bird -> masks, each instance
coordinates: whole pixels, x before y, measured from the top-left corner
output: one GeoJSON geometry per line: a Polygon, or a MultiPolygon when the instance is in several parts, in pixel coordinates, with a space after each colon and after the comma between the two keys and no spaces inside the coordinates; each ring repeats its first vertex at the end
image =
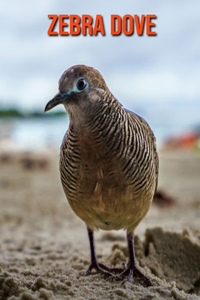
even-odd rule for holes
{"type": "Polygon", "coordinates": [[[89,266],[84,275],[90,275],[93,269],[116,280],[129,281],[137,276],[148,282],[151,280],[140,269],[136,264],[134,245],[134,230],[147,213],[157,188],[159,161],[156,146],[156,139],[153,132],[147,122],[137,114],[124,108],[122,104],[112,94],[100,72],[94,68],[84,65],[76,65],[67,69],[60,78],[58,92],[46,105],[45,113],[59,104],[63,104],[69,116],[69,126],[63,139],[60,150],[60,176],[65,195],[72,209],[78,217],[84,221],[86,225],[89,239],[91,260],[89,266]],[[94,230],[120,230],[125,229],[129,256],[127,264],[122,268],[111,268],[99,262],[96,255],[94,236],[94,230]]]}

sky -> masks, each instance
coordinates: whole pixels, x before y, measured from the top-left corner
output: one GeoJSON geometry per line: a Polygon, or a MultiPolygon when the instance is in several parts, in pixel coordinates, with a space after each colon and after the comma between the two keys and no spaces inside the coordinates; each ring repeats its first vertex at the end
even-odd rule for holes
{"type": "Polygon", "coordinates": [[[155,106],[164,108],[192,105],[194,111],[200,108],[200,19],[199,15],[200,9],[200,2],[196,0],[186,1],[134,1],[130,0],[116,1],[96,1],[87,0],[83,1],[45,0],[20,0],[16,1],[0,1],[0,21],[1,27],[0,38],[1,42],[0,51],[0,106],[9,106],[13,105],[30,111],[35,109],[43,110],[46,102],[54,96],[58,89],[58,81],[62,73],[71,66],[78,64],[85,64],[98,69],[103,76],[110,90],[123,105],[130,109],[149,106],[152,110],[155,106]],[[106,33],[106,36],[48,36],[47,31],[52,21],[48,18],[48,14],[76,14],[80,16],[88,14],[95,18],[98,13],[103,16],[106,33]],[[157,16],[155,29],[157,36],[139,36],[135,33],[129,37],[122,34],[118,36],[110,36],[110,17],[115,13],[122,17],[126,14],[142,16],[140,14],[153,14],[157,16]]]}

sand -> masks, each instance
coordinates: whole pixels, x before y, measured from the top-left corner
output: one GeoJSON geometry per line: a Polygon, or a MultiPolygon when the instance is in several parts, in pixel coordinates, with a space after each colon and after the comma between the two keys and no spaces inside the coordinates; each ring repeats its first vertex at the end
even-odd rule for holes
{"type": "MultiPolygon", "coordinates": [[[[143,271],[152,281],[152,286],[148,287],[138,279],[123,284],[119,282],[111,281],[100,274],[94,274],[85,278],[83,275],[88,266],[90,257],[89,246],[85,224],[74,215],[67,202],[60,183],[58,165],[59,155],[57,150],[51,150],[35,153],[0,152],[0,299],[18,300],[49,299],[178,299],[200,299],[200,175],[200,156],[194,152],[184,151],[164,152],[160,153],[160,165],[159,188],[173,198],[174,202],[168,205],[160,205],[153,203],[147,216],[139,225],[135,233],[135,246],[137,262],[143,271]]],[[[123,262],[127,261],[127,249],[124,231],[112,232],[99,231],[95,233],[96,249],[99,260],[108,265],[122,266],[123,262]]]]}

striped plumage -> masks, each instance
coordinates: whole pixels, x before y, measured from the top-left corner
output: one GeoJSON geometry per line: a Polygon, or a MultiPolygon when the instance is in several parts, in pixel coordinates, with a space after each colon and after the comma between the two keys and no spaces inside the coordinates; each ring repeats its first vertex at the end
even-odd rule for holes
{"type": "MultiPolygon", "coordinates": [[[[92,230],[97,229],[111,230],[126,229],[129,242],[135,228],[148,211],[157,186],[158,174],[158,158],[156,150],[154,134],[147,123],[139,116],[125,109],[115,98],[108,89],[102,75],[96,70],[87,66],[77,65],[64,72],[59,82],[59,93],[46,105],[46,111],[62,102],[70,116],[70,123],[69,128],[62,142],[60,158],[60,167],[61,179],[65,194],[73,210],[87,225],[91,244],[91,236],[92,230]]],[[[89,269],[93,267],[100,270],[97,259],[89,269]]],[[[97,258],[91,257],[92,261],[97,258]]],[[[105,266],[104,270],[109,270],[105,266]]]]}

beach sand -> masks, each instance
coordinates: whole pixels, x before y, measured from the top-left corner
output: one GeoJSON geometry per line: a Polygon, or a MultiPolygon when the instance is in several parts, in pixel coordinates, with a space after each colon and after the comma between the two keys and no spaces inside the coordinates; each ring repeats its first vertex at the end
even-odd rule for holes
{"type": "MultiPolygon", "coordinates": [[[[58,162],[59,158],[58,150],[51,150],[34,153],[0,152],[0,299],[20,300],[49,299],[159,299],[200,299],[200,155],[194,152],[181,150],[160,152],[160,159],[159,190],[163,191],[174,199],[174,202],[163,205],[158,202],[153,203],[148,214],[135,231],[135,246],[137,262],[143,271],[152,281],[152,286],[148,287],[137,278],[124,284],[106,279],[102,274],[96,274],[86,277],[82,276],[89,265],[90,259],[89,244],[85,225],[71,210],[66,199],[60,182],[58,162]]],[[[126,235],[125,231],[95,232],[96,250],[99,261],[109,266],[114,265],[121,267],[123,262],[127,261],[127,254],[126,235]]]]}

